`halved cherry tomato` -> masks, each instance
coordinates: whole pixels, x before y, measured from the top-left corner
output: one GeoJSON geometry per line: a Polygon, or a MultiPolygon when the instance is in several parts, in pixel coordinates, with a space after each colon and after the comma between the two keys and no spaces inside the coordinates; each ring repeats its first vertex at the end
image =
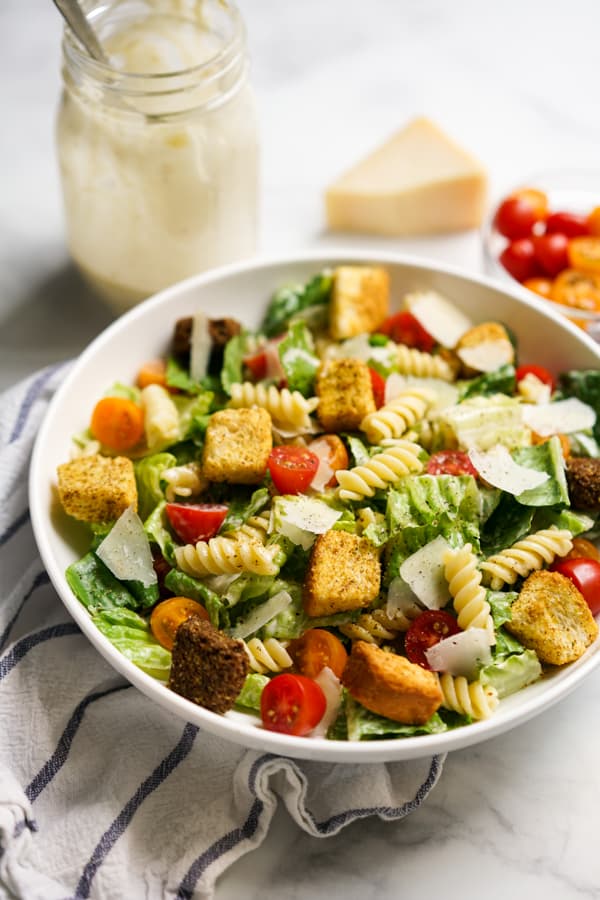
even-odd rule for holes
{"type": "Polygon", "coordinates": [[[168,650],[172,650],[177,630],[182,623],[195,614],[209,621],[209,615],[204,606],[192,599],[181,596],[175,596],[161,602],[153,609],[150,619],[150,628],[157,641],[168,650]]]}
{"type": "Polygon", "coordinates": [[[244,357],[243,362],[244,365],[248,370],[251,376],[254,381],[259,381],[266,377],[267,369],[267,354],[265,350],[263,350],[253,355],[244,357]]]}
{"type": "Polygon", "coordinates": [[[568,250],[568,257],[571,267],[585,272],[600,273],[600,237],[592,236],[574,238],[569,241],[568,250]]]}
{"type": "Polygon", "coordinates": [[[545,277],[535,277],[533,278],[527,279],[523,282],[523,286],[527,288],[540,296],[547,298],[550,298],[552,289],[552,279],[545,277]]]}
{"type": "Polygon", "coordinates": [[[324,692],[314,680],[303,675],[286,673],[273,677],[265,686],[261,695],[261,716],[264,729],[291,735],[303,736],[312,731],[322,718],[326,709],[326,700],[324,692]]]}
{"type": "Polygon", "coordinates": [[[512,241],[501,253],[499,259],[504,268],[518,281],[523,282],[528,279],[535,277],[541,274],[541,268],[536,258],[533,240],[529,236],[512,241]]]}
{"type": "Polygon", "coordinates": [[[585,272],[571,268],[562,271],[553,282],[551,298],[554,302],[574,308],[591,311],[600,311],[600,274],[585,272]]]}
{"type": "Polygon", "coordinates": [[[588,216],[587,220],[588,232],[592,235],[596,236],[600,236],[600,206],[596,206],[591,212],[588,216]]]}
{"type": "Polygon", "coordinates": [[[329,667],[339,679],[346,664],[348,656],[346,650],[340,640],[333,634],[325,629],[317,628],[307,629],[301,637],[293,640],[289,643],[287,649],[294,662],[295,666],[301,674],[315,678],[325,666],[329,667]]]}
{"type": "Polygon", "coordinates": [[[564,558],[565,559],[572,559],[587,558],[600,562],[600,551],[596,546],[596,545],[587,539],[578,536],[573,538],[572,544],[573,544],[572,548],[564,558]]]}
{"type": "Polygon", "coordinates": [[[554,233],[561,233],[571,238],[589,234],[590,230],[586,216],[581,215],[565,211],[557,211],[550,214],[547,219],[545,229],[547,234],[554,233]]]}
{"type": "Polygon", "coordinates": [[[582,594],[593,615],[600,613],[600,562],[591,558],[569,558],[556,561],[548,568],[564,575],[569,578],[582,594]]]}
{"type": "Polygon", "coordinates": [[[431,352],[436,343],[435,339],[431,336],[414,315],[407,310],[403,310],[387,318],[382,325],[378,328],[378,332],[387,335],[396,343],[404,344],[409,347],[418,349],[424,352],[431,352]]]}
{"type": "Polygon", "coordinates": [[[196,543],[200,541],[207,541],[216,535],[227,515],[228,506],[223,504],[187,503],[174,503],[166,503],[165,511],[171,526],[181,540],[187,543],[196,543]]]}
{"type": "Polygon", "coordinates": [[[93,410],[90,425],[92,436],[105,446],[117,452],[126,452],[140,443],[144,435],[144,413],[142,408],[132,400],[123,397],[107,396],[97,402],[93,410]]]}
{"type": "Polygon", "coordinates": [[[534,235],[533,240],[535,252],[535,257],[543,270],[547,275],[555,276],[569,265],[568,248],[569,240],[565,234],[557,232],[540,235],[534,235]]]}
{"type": "Polygon", "coordinates": [[[517,383],[530,374],[534,375],[538,380],[547,385],[554,391],[556,387],[556,381],[553,375],[544,366],[533,364],[517,366],[515,375],[517,383]]]}
{"type": "Polygon", "coordinates": [[[307,448],[290,445],[282,445],[272,449],[268,461],[268,466],[274,485],[280,493],[289,494],[296,494],[306,491],[314,477],[319,465],[319,457],[307,448]]]}
{"type": "Polygon", "coordinates": [[[137,373],[136,383],[139,388],[143,388],[151,384],[157,384],[163,387],[167,388],[166,377],[166,361],[160,358],[146,361],[137,373]]]}
{"type": "Polygon", "coordinates": [[[340,437],[334,434],[323,434],[311,441],[308,446],[308,449],[319,457],[323,456],[334,473],[325,486],[330,487],[337,485],[337,481],[335,477],[335,472],[341,469],[347,469],[349,466],[349,456],[345,445],[340,437]]]}
{"type": "Polygon", "coordinates": [[[478,473],[466,452],[454,450],[447,450],[434,453],[428,460],[426,470],[428,474],[437,475],[447,474],[450,475],[471,475],[478,478],[478,473]]]}
{"type": "Polygon", "coordinates": [[[414,619],[406,633],[404,645],[406,654],[409,660],[426,669],[431,669],[424,652],[445,638],[458,633],[462,630],[458,625],[456,618],[446,611],[442,610],[426,610],[414,619]]]}
{"type": "Polygon", "coordinates": [[[385,380],[383,376],[373,368],[369,367],[369,370],[374,399],[376,407],[379,408],[384,405],[385,399],[385,380]]]}

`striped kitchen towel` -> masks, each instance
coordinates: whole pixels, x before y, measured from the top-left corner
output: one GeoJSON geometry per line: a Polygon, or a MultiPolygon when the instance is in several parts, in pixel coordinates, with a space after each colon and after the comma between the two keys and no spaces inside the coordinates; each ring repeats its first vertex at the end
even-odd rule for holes
{"type": "Polygon", "coordinates": [[[366,766],[303,762],[247,750],[207,734],[158,707],[111,669],[71,620],[50,583],[36,549],[28,512],[27,473],[32,445],[50,397],[66,372],[67,366],[49,367],[0,396],[0,896],[28,900],[58,900],[90,898],[211,898],[217,878],[234,860],[263,842],[278,803],[282,802],[299,827],[316,838],[335,834],[351,822],[370,816],[396,822],[418,808],[439,778],[444,758],[366,766]]]}

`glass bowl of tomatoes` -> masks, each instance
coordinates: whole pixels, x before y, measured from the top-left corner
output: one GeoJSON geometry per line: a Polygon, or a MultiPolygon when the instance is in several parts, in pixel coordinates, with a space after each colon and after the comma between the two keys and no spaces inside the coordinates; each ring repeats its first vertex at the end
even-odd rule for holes
{"type": "Polygon", "coordinates": [[[595,339],[600,341],[600,171],[568,171],[564,170],[534,174],[525,178],[496,202],[482,227],[482,236],[485,266],[488,273],[518,285],[567,316],[595,339]]]}

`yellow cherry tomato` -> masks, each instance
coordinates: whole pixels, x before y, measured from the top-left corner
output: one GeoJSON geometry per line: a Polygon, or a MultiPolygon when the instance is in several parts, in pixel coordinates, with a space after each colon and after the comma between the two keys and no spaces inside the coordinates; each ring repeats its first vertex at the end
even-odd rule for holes
{"type": "Polygon", "coordinates": [[[572,268],[581,270],[585,272],[600,273],[600,236],[584,236],[571,239],[568,244],[568,256],[570,265],[572,268]]]}
{"type": "Polygon", "coordinates": [[[564,270],[553,280],[551,298],[555,302],[573,308],[584,310],[600,312],[600,274],[569,268],[564,270]]]}
{"type": "Polygon", "coordinates": [[[587,223],[590,234],[594,236],[600,236],[600,206],[596,206],[589,215],[587,219],[587,223]]]}
{"type": "Polygon", "coordinates": [[[524,286],[535,293],[547,299],[551,298],[553,279],[541,277],[533,277],[535,278],[526,279],[523,283],[524,286]]]}

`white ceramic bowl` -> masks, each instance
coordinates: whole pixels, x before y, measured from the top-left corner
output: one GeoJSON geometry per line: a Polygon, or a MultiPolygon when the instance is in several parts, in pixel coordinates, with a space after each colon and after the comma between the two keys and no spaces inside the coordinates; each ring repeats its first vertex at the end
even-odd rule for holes
{"type": "Polygon", "coordinates": [[[86,532],[62,513],[55,491],[56,466],[70,458],[70,437],[87,426],[93,404],[114,381],[132,382],[141,363],[167,350],[175,320],[201,308],[212,314],[235,316],[251,327],[259,324],[265,305],[276,288],[291,281],[303,282],[322,268],[343,262],[380,263],[391,273],[392,293],[397,303],[408,290],[433,288],[443,293],[475,320],[500,319],[514,328],[519,338],[521,362],[537,362],[556,373],[571,368],[599,368],[600,348],[562,316],[489,279],[470,277],[459,271],[388,254],[313,252],[286,258],[230,266],[177,284],[141,304],[113,323],[80,356],[51,403],[35,445],[30,474],[30,502],[33,527],[43,562],[65,607],[94,646],[116,670],[159,705],[208,731],[247,747],[293,757],[341,762],[368,763],[415,758],[476,744],[515,727],[567,695],[600,661],[600,639],[576,662],[559,670],[503,701],[492,718],[442,734],[354,743],[285,736],[265,731],[251,717],[232,712],[223,717],[195,705],[171,691],[132,664],[96,629],[83,606],[74,598],[63,575],[67,566],[87,550],[86,532]]]}

